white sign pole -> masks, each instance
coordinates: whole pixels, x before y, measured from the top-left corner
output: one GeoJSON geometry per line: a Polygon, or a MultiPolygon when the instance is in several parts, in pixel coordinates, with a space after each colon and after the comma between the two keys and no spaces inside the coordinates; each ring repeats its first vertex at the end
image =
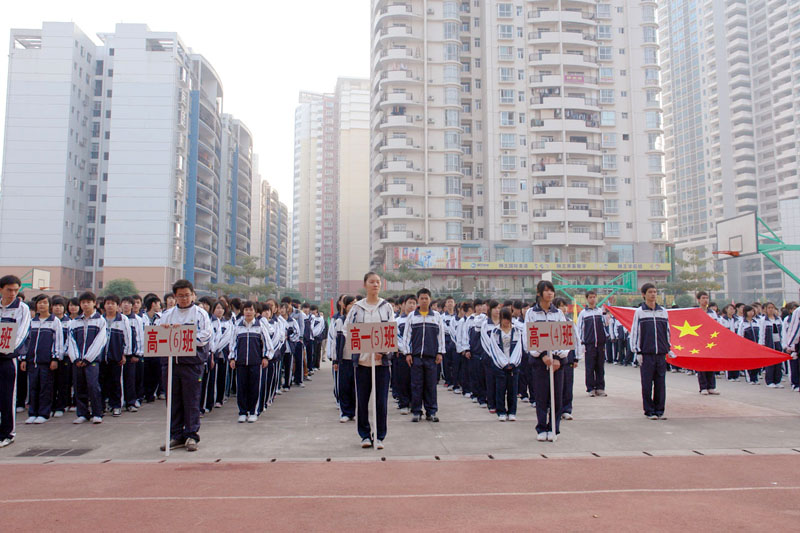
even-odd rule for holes
{"type": "Polygon", "coordinates": [[[551,355],[551,364],[549,369],[550,395],[550,407],[551,427],[553,435],[553,442],[555,442],[557,438],[556,427],[558,414],[556,412],[555,396],[554,379],[554,356],[551,355]]]}
{"type": "Polygon", "coordinates": [[[168,357],[167,372],[167,402],[166,406],[167,412],[167,416],[165,444],[165,457],[169,457],[170,453],[171,421],[172,390],[172,376],[173,366],[172,356],[168,357]]]}

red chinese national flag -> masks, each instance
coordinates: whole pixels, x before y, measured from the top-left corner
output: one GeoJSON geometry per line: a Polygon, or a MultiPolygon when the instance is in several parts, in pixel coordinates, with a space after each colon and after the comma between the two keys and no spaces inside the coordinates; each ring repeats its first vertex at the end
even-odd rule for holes
{"type": "MultiPolygon", "coordinates": [[[[787,354],[771,349],[748,340],[728,330],[699,308],[668,310],[670,326],[670,338],[672,351],[676,357],[667,359],[669,364],[696,371],[712,371],[745,370],[765,367],[780,363],[790,358],[787,354]]],[[[632,324],[635,309],[606,306],[609,311],[629,332],[632,324]]]]}

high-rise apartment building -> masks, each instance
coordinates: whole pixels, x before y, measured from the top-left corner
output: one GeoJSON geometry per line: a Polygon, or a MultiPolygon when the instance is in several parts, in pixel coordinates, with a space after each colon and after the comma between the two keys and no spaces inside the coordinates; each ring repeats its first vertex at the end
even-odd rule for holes
{"type": "Polygon", "coordinates": [[[252,226],[260,236],[259,248],[252,253],[259,257],[261,266],[269,271],[267,280],[282,288],[288,287],[288,266],[287,262],[288,240],[288,210],[285,204],[281,202],[277,191],[264,179],[259,184],[260,191],[259,200],[259,223],[252,226]]]}
{"type": "MultiPolygon", "coordinates": [[[[800,28],[800,5],[785,1],[749,0],[699,0],[663,3],[659,10],[660,18],[670,25],[670,31],[661,33],[666,109],[671,232],[677,250],[690,247],[704,247],[710,252],[716,244],[715,221],[754,211],[777,233],[789,237],[796,232],[787,226],[795,219],[780,204],[798,199],[797,129],[794,111],[800,101],[793,90],[793,78],[800,54],[797,33],[800,28]],[[690,109],[678,109],[686,97],[695,98],[690,109]],[[699,223],[704,215],[709,223],[694,225],[695,212],[699,223]],[[680,128],[682,122],[694,122],[696,127],[680,128]],[[699,57],[697,63],[686,59],[696,53],[699,57]],[[690,81],[684,90],[675,88],[690,81]]],[[[738,301],[765,297],[779,300],[797,295],[798,286],[766,258],[754,256],[724,261],[716,265],[727,296],[738,301]]],[[[787,263],[792,260],[786,254],[776,254],[787,263]]]]}
{"type": "Polygon", "coordinates": [[[369,265],[368,238],[369,145],[369,84],[367,80],[343,78],[338,80],[335,92],[322,94],[304,92],[300,94],[300,104],[295,111],[294,196],[292,230],[292,286],[308,297],[319,301],[334,298],[345,288],[352,290],[369,265]]]}
{"type": "Polygon", "coordinates": [[[188,277],[202,291],[208,283],[222,280],[221,267],[250,252],[250,226],[252,135],[240,121],[222,113],[222,81],[204,57],[192,53],[175,32],[154,32],[142,24],[118,24],[113,33],[98,34],[102,44],[97,44],[72,23],[44,23],[42,29],[12,30],[2,189],[0,193],[0,263],[7,272],[23,273],[34,267],[51,272],[51,289],[61,291],[103,288],[103,283],[116,278],[131,278],[141,291],[165,292],[177,278],[188,277]]]}
{"type": "Polygon", "coordinates": [[[607,280],[633,268],[649,279],[666,278],[668,264],[656,9],[655,1],[594,3],[580,0],[555,0],[519,3],[490,1],[373,0],[372,57],[372,261],[375,268],[390,268],[405,259],[431,271],[433,287],[454,291],[523,294],[532,290],[533,275],[550,270],[581,282],[607,280]]]}

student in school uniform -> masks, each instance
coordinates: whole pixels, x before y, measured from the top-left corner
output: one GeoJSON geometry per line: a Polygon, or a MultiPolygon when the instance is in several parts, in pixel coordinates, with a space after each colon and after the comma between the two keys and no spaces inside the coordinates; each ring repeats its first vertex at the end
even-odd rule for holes
{"type": "MultiPolygon", "coordinates": [[[[287,302],[283,302],[280,308],[281,312],[281,316],[284,322],[285,338],[283,347],[281,349],[284,382],[282,392],[288,392],[292,384],[292,375],[297,373],[293,370],[293,366],[299,364],[301,377],[302,375],[302,358],[295,357],[298,352],[297,345],[301,343],[300,327],[295,318],[292,317],[293,309],[291,303],[287,302]]],[[[302,347],[300,347],[300,353],[302,353],[302,347]]]]}
{"type": "Polygon", "coordinates": [[[280,353],[280,349],[284,343],[286,334],[284,324],[280,317],[277,301],[271,298],[266,301],[266,305],[269,311],[269,315],[267,320],[271,336],[270,342],[273,348],[273,356],[269,361],[267,371],[267,392],[263,409],[273,404],[278,387],[281,373],[281,366],[282,358],[280,353]]]}
{"type": "Polygon", "coordinates": [[[16,322],[18,324],[16,338],[9,340],[9,347],[14,349],[9,353],[0,353],[0,448],[8,446],[14,442],[16,432],[15,419],[15,387],[17,380],[17,358],[24,355],[27,348],[26,340],[29,334],[31,319],[30,309],[18,295],[21,285],[21,281],[17,276],[7,275],[0,278],[0,323],[16,322]]]}
{"type": "Polygon", "coordinates": [[[132,312],[138,319],[138,324],[140,335],[138,342],[141,352],[137,356],[138,361],[135,365],[135,374],[134,379],[135,383],[136,399],[134,406],[138,409],[144,401],[145,394],[144,391],[144,359],[143,355],[144,345],[144,339],[143,330],[145,322],[143,317],[144,313],[143,304],[143,300],[140,295],[136,294],[132,296],[132,312]]]}
{"type": "Polygon", "coordinates": [[[270,341],[271,337],[266,325],[256,313],[254,303],[246,300],[242,305],[243,316],[236,325],[230,352],[230,368],[236,371],[237,381],[237,401],[239,409],[238,423],[255,423],[258,419],[257,412],[261,378],[261,369],[266,369],[274,352],[270,341]]]}
{"type": "MultiPolygon", "coordinates": [[[[736,334],[738,330],[738,323],[735,318],[735,306],[729,304],[722,308],[722,313],[718,316],[717,321],[720,325],[736,334]]],[[[727,380],[733,382],[738,381],[739,377],[739,371],[726,371],[727,380]]]]}
{"type": "Polygon", "coordinates": [[[304,377],[303,381],[311,381],[308,376],[313,376],[314,354],[314,334],[312,324],[312,320],[311,307],[309,303],[303,302],[300,309],[304,316],[303,319],[302,334],[304,357],[303,361],[304,367],[304,377]]]}
{"type": "Polygon", "coordinates": [[[602,309],[597,307],[597,293],[592,290],[586,291],[587,306],[579,313],[577,322],[578,340],[585,354],[585,381],[587,393],[592,397],[607,397],[605,390],[604,365],[605,358],[604,353],[607,340],[606,323],[602,309]]]}
{"type": "Polygon", "coordinates": [[[324,318],[321,314],[317,305],[313,305],[310,307],[311,315],[311,321],[313,344],[313,365],[312,367],[315,372],[319,370],[321,361],[321,348],[326,326],[326,322],[324,318]]]}
{"type": "Polygon", "coordinates": [[[467,356],[469,360],[469,369],[470,373],[473,403],[478,403],[480,407],[487,407],[487,399],[486,380],[483,362],[483,358],[486,357],[481,345],[481,334],[482,328],[487,319],[487,303],[477,298],[474,302],[475,313],[467,323],[467,327],[466,336],[468,345],[467,356]]]}
{"type": "MultiPolygon", "coordinates": [[[[698,371],[697,376],[700,394],[705,395],[717,395],[721,394],[716,390],[716,373],[712,371],[698,371]]],[[[709,309],[709,294],[705,291],[698,291],[696,294],[696,299],[701,310],[714,320],[718,321],[719,318],[715,312],[711,309],[709,309]]]]}
{"type": "Polygon", "coordinates": [[[101,356],[100,373],[101,390],[104,400],[108,402],[108,407],[114,417],[121,416],[122,396],[122,370],[132,352],[131,335],[131,326],[128,319],[118,311],[120,299],[115,295],[108,295],[105,299],[104,306],[108,337],[105,348],[101,356]]]}
{"type": "Polygon", "coordinates": [[[486,319],[481,326],[480,337],[480,349],[482,360],[483,371],[485,378],[486,404],[490,414],[496,414],[496,396],[494,376],[492,370],[492,361],[489,355],[487,346],[490,341],[492,332],[499,326],[501,304],[495,300],[491,300],[487,306],[486,319]]]}
{"type": "Polygon", "coordinates": [[[61,351],[58,355],[59,360],[57,368],[53,374],[53,417],[58,418],[63,417],[64,413],[71,407],[73,407],[72,392],[72,366],[67,355],[68,339],[68,333],[70,317],[66,312],[67,303],[65,299],[59,296],[52,297],[51,305],[52,311],[56,318],[58,318],[61,324],[61,351]]]}
{"type": "Polygon", "coordinates": [[[308,316],[300,309],[301,305],[300,301],[295,299],[291,301],[291,318],[297,323],[297,333],[299,337],[298,341],[293,346],[293,384],[304,389],[304,377],[306,366],[306,361],[304,356],[306,347],[306,329],[305,327],[308,316]]]}
{"type": "Polygon", "coordinates": [[[330,323],[325,334],[325,357],[332,362],[331,369],[333,381],[333,393],[338,408],[339,404],[338,379],[338,367],[336,355],[336,322],[343,315],[342,302],[345,295],[340,294],[335,304],[335,309],[331,309],[330,323]]]}
{"type": "Polygon", "coordinates": [[[408,317],[403,337],[403,343],[406,362],[410,367],[411,375],[411,400],[412,422],[419,422],[424,408],[427,421],[438,422],[437,369],[442,360],[445,349],[445,328],[440,314],[430,308],[431,294],[429,289],[421,288],[416,295],[419,307],[408,317]]]}
{"type": "MultiPolygon", "coordinates": [[[[792,392],[800,390],[800,365],[797,356],[796,350],[794,350],[794,343],[790,346],[788,342],[793,325],[793,321],[795,317],[794,313],[798,308],[797,303],[791,302],[786,305],[785,316],[783,319],[783,323],[781,339],[783,349],[792,357],[788,362],[788,369],[792,392]]],[[[797,327],[793,330],[795,335],[797,334],[797,327]]],[[[794,326],[800,326],[799,323],[794,326]]]]}
{"type": "Polygon", "coordinates": [[[492,364],[491,372],[495,383],[495,403],[498,420],[502,422],[509,421],[516,421],[519,371],[519,367],[522,360],[522,336],[519,329],[513,325],[512,318],[513,313],[510,308],[506,307],[497,312],[498,326],[488,334],[488,339],[485,339],[484,348],[492,364]]]}
{"type": "Polygon", "coordinates": [[[356,419],[356,401],[355,368],[350,359],[345,358],[346,333],[344,329],[344,323],[356,301],[355,296],[343,296],[341,303],[341,312],[334,323],[335,340],[333,350],[333,364],[337,378],[337,393],[340,415],[340,422],[345,423],[356,419]]]}
{"type": "MultiPolygon", "coordinates": [[[[537,441],[554,441],[554,435],[560,434],[560,411],[563,400],[564,374],[562,367],[566,362],[568,357],[568,351],[556,350],[551,352],[538,350],[528,344],[530,342],[526,333],[523,337],[524,344],[532,357],[533,380],[537,417],[537,441]],[[555,405],[551,406],[551,392],[549,374],[551,365],[554,371],[554,389],[555,405]],[[548,419],[548,410],[552,406],[552,416],[548,419]]],[[[555,289],[552,283],[542,279],[537,286],[537,303],[527,311],[525,318],[525,324],[543,321],[556,321],[565,322],[566,318],[553,304],[555,289]]]]}
{"type": "Polygon", "coordinates": [[[140,316],[134,312],[134,301],[132,297],[126,296],[121,299],[120,308],[123,316],[128,319],[130,330],[130,334],[131,352],[122,369],[123,379],[123,387],[125,406],[126,411],[131,412],[137,412],[140,405],[137,390],[137,373],[144,351],[144,336],[143,323],[140,316]]]}
{"type": "Polygon", "coordinates": [[[458,359],[458,387],[454,389],[454,394],[460,394],[465,397],[471,398],[472,392],[468,365],[469,361],[466,355],[469,349],[466,330],[466,325],[468,320],[474,312],[472,302],[463,302],[460,306],[461,309],[459,321],[456,330],[456,348],[458,359]]]}
{"type": "MultiPolygon", "coordinates": [[[[384,440],[387,434],[387,413],[389,378],[389,361],[386,353],[353,353],[352,358],[356,376],[357,414],[357,426],[362,448],[368,448],[374,446],[378,449],[384,449],[384,440]],[[372,392],[371,366],[375,365],[375,386],[376,424],[375,443],[371,438],[371,425],[369,419],[369,400],[372,392]]],[[[350,324],[381,322],[390,322],[394,320],[393,306],[380,297],[381,279],[376,272],[368,272],[364,277],[365,298],[355,303],[348,314],[344,324],[345,332],[350,324]]]]}
{"type": "MultiPolygon", "coordinates": [[[[782,351],[781,338],[783,323],[779,315],[775,304],[771,302],[767,302],[764,306],[765,316],[760,320],[759,327],[759,344],[775,350],[782,351]]],[[[768,366],[765,371],[765,381],[768,388],[785,388],[782,384],[782,363],[768,366]]]]}
{"type": "Polygon", "coordinates": [[[455,299],[449,296],[444,300],[443,311],[441,314],[442,321],[445,329],[445,351],[443,363],[445,383],[444,381],[445,388],[449,391],[454,391],[457,380],[455,334],[455,328],[458,318],[455,312],[455,299]]]}
{"type": "MultiPolygon", "coordinates": [[[[158,322],[158,326],[167,327],[182,325],[194,325],[196,329],[194,343],[196,356],[174,357],[172,377],[172,403],[170,437],[170,449],[185,447],[190,452],[197,451],[199,442],[200,414],[199,407],[203,367],[210,354],[208,344],[214,335],[208,314],[200,307],[194,304],[195,293],[192,283],[184,279],[175,282],[172,287],[176,305],[164,312],[158,322]]],[[[164,358],[162,373],[166,382],[167,367],[168,359],[164,358]]]]}
{"type": "MultiPolygon", "coordinates": [[[[161,370],[163,358],[157,357],[145,357],[144,369],[145,402],[152,403],[157,398],[161,400],[166,400],[166,385],[161,370]]],[[[151,294],[144,297],[144,305],[145,313],[142,318],[143,320],[143,326],[152,326],[157,324],[160,319],[161,307],[161,301],[157,295],[151,294]]]]}
{"type": "Polygon", "coordinates": [[[564,373],[564,383],[562,395],[562,406],[560,412],[560,418],[563,420],[573,420],[573,404],[574,371],[582,357],[581,355],[583,346],[579,339],[578,329],[572,320],[571,316],[568,311],[567,301],[563,298],[555,298],[554,305],[564,314],[566,321],[571,323],[573,327],[573,336],[577,341],[575,345],[577,349],[569,350],[563,369],[564,373]]]}
{"type": "Polygon", "coordinates": [[[409,316],[417,309],[417,299],[415,295],[410,294],[403,297],[402,310],[400,315],[395,319],[397,324],[397,337],[398,355],[396,364],[394,366],[397,375],[396,382],[396,389],[398,400],[398,407],[401,415],[408,415],[411,411],[412,390],[411,379],[411,366],[405,356],[406,345],[403,342],[409,316]]]}
{"type": "Polygon", "coordinates": [[[20,357],[19,364],[21,368],[27,371],[29,383],[29,417],[25,424],[43,424],[50,418],[53,396],[53,378],[63,352],[62,341],[62,329],[60,320],[50,311],[50,299],[44,295],[38,295],[32,299],[32,304],[37,313],[31,321],[27,350],[25,355],[20,357]]]}
{"type": "Polygon", "coordinates": [[[107,321],[95,308],[96,296],[90,292],[84,292],[79,298],[81,313],[78,317],[69,322],[69,344],[68,353],[73,365],[73,374],[77,416],[73,423],[80,424],[87,422],[91,414],[91,422],[95,424],[103,423],[103,402],[100,383],[100,359],[105,349],[107,341],[107,321]]]}
{"type": "Polygon", "coordinates": [[[669,319],[666,309],[657,304],[657,288],[651,283],[645,283],[640,290],[645,300],[635,311],[631,329],[630,340],[631,349],[639,363],[642,388],[644,415],[651,420],[665,420],[666,385],[665,380],[667,364],[666,357],[670,352],[670,342],[669,319]]]}
{"type": "MultiPolygon", "coordinates": [[[[746,305],[743,310],[743,318],[738,327],[737,335],[758,344],[759,334],[759,323],[755,316],[755,310],[752,306],[746,305]]],[[[758,385],[759,381],[759,375],[760,369],[752,369],[746,371],[747,382],[753,385],[758,385]]]]}
{"type": "Polygon", "coordinates": [[[210,349],[211,349],[215,360],[214,370],[215,374],[214,383],[214,407],[221,408],[226,399],[226,382],[230,349],[230,345],[233,334],[234,326],[231,320],[229,306],[225,300],[221,299],[213,304],[212,316],[210,317],[214,334],[210,349]]]}

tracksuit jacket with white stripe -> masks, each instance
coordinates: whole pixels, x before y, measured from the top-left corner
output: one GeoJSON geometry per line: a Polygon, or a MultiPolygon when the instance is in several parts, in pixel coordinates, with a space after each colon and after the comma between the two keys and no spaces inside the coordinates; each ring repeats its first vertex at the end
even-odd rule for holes
{"type": "Polygon", "coordinates": [[[18,358],[22,361],[27,361],[35,366],[42,365],[49,365],[53,361],[61,360],[63,356],[63,336],[61,321],[52,314],[47,318],[42,320],[38,315],[31,320],[30,333],[28,338],[26,354],[18,358]]]}
{"type": "Polygon", "coordinates": [[[7,306],[0,305],[0,322],[4,323],[15,322],[18,324],[16,338],[13,343],[14,347],[14,352],[10,354],[0,354],[0,358],[13,358],[24,354],[27,347],[26,340],[29,333],[31,319],[29,307],[18,297],[7,306]]]}
{"type": "Polygon", "coordinates": [[[106,320],[99,312],[95,312],[92,316],[88,317],[83,314],[69,322],[69,339],[68,354],[73,363],[80,360],[84,361],[90,364],[98,361],[105,348],[107,340],[107,324],[106,320]]]}
{"type": "MultiPolygon", "coordinates": [[[[544,310],[538,303],[526,311],[525,319],[525,323],[546,321],[550,322],[555,321],[566,322],[566,318],[560,310],[552,304],[548,310],[544,310]]],[[[538,358],[544,353],[530,349],[528,336],[526,333],[523,337],[523,346],[534,358],[538,358]]],[[[569,350],[554,350],[549,355],[564,360],[568,359],[569,350]]]]}
{"type": "Polygon", "coordinates": [[[106,363],[111,362],[118,363],[124,358],[132,354],[131,331],[131,326],[127,317],[119,313],[117,313],[114,319],[110,321],[104,318],[107,322],[107,339],[105,347],[101,355],[101,361],[106,363]]]}
{"type": "Polygon", "coordinates": [[[417,309],[407,317],[405,329],[403,335],[403,352],[408,355],[417,356],[434,356],[445,353],[445,328],[441,316],[438,312],[431,310],[425,316],[417,309]]]}
{"type": "Polygon", "coordinates": [[[275,353],[272,345],[270,332],[265,320],[257,316],[249,324],[243,317],[237,322],[234,333],[234,339],[231,344],[229,358],[231,360],[235,360],[237,365],[247,366],[252,365],[261,364],[262,359],[272,359],[275,353]]]}
{"type": "Polygon", "coordinates": [[[642,303],[635,311],[629,340],[631,349],[636,354],[644,353],[667,354],[670,350],[670,342],[669,319],[666,309],[656,303],[655,309],[649,308],[646,303],[642,303]]]}
{"type": "Polygon", "coordinates": [[[578,336],[582,344],[590,346],[602,347],[606,344],[607,337],[602,308],[596,308],[592,309],[586,308],[579,313],[577,324],[578,336]]]}

